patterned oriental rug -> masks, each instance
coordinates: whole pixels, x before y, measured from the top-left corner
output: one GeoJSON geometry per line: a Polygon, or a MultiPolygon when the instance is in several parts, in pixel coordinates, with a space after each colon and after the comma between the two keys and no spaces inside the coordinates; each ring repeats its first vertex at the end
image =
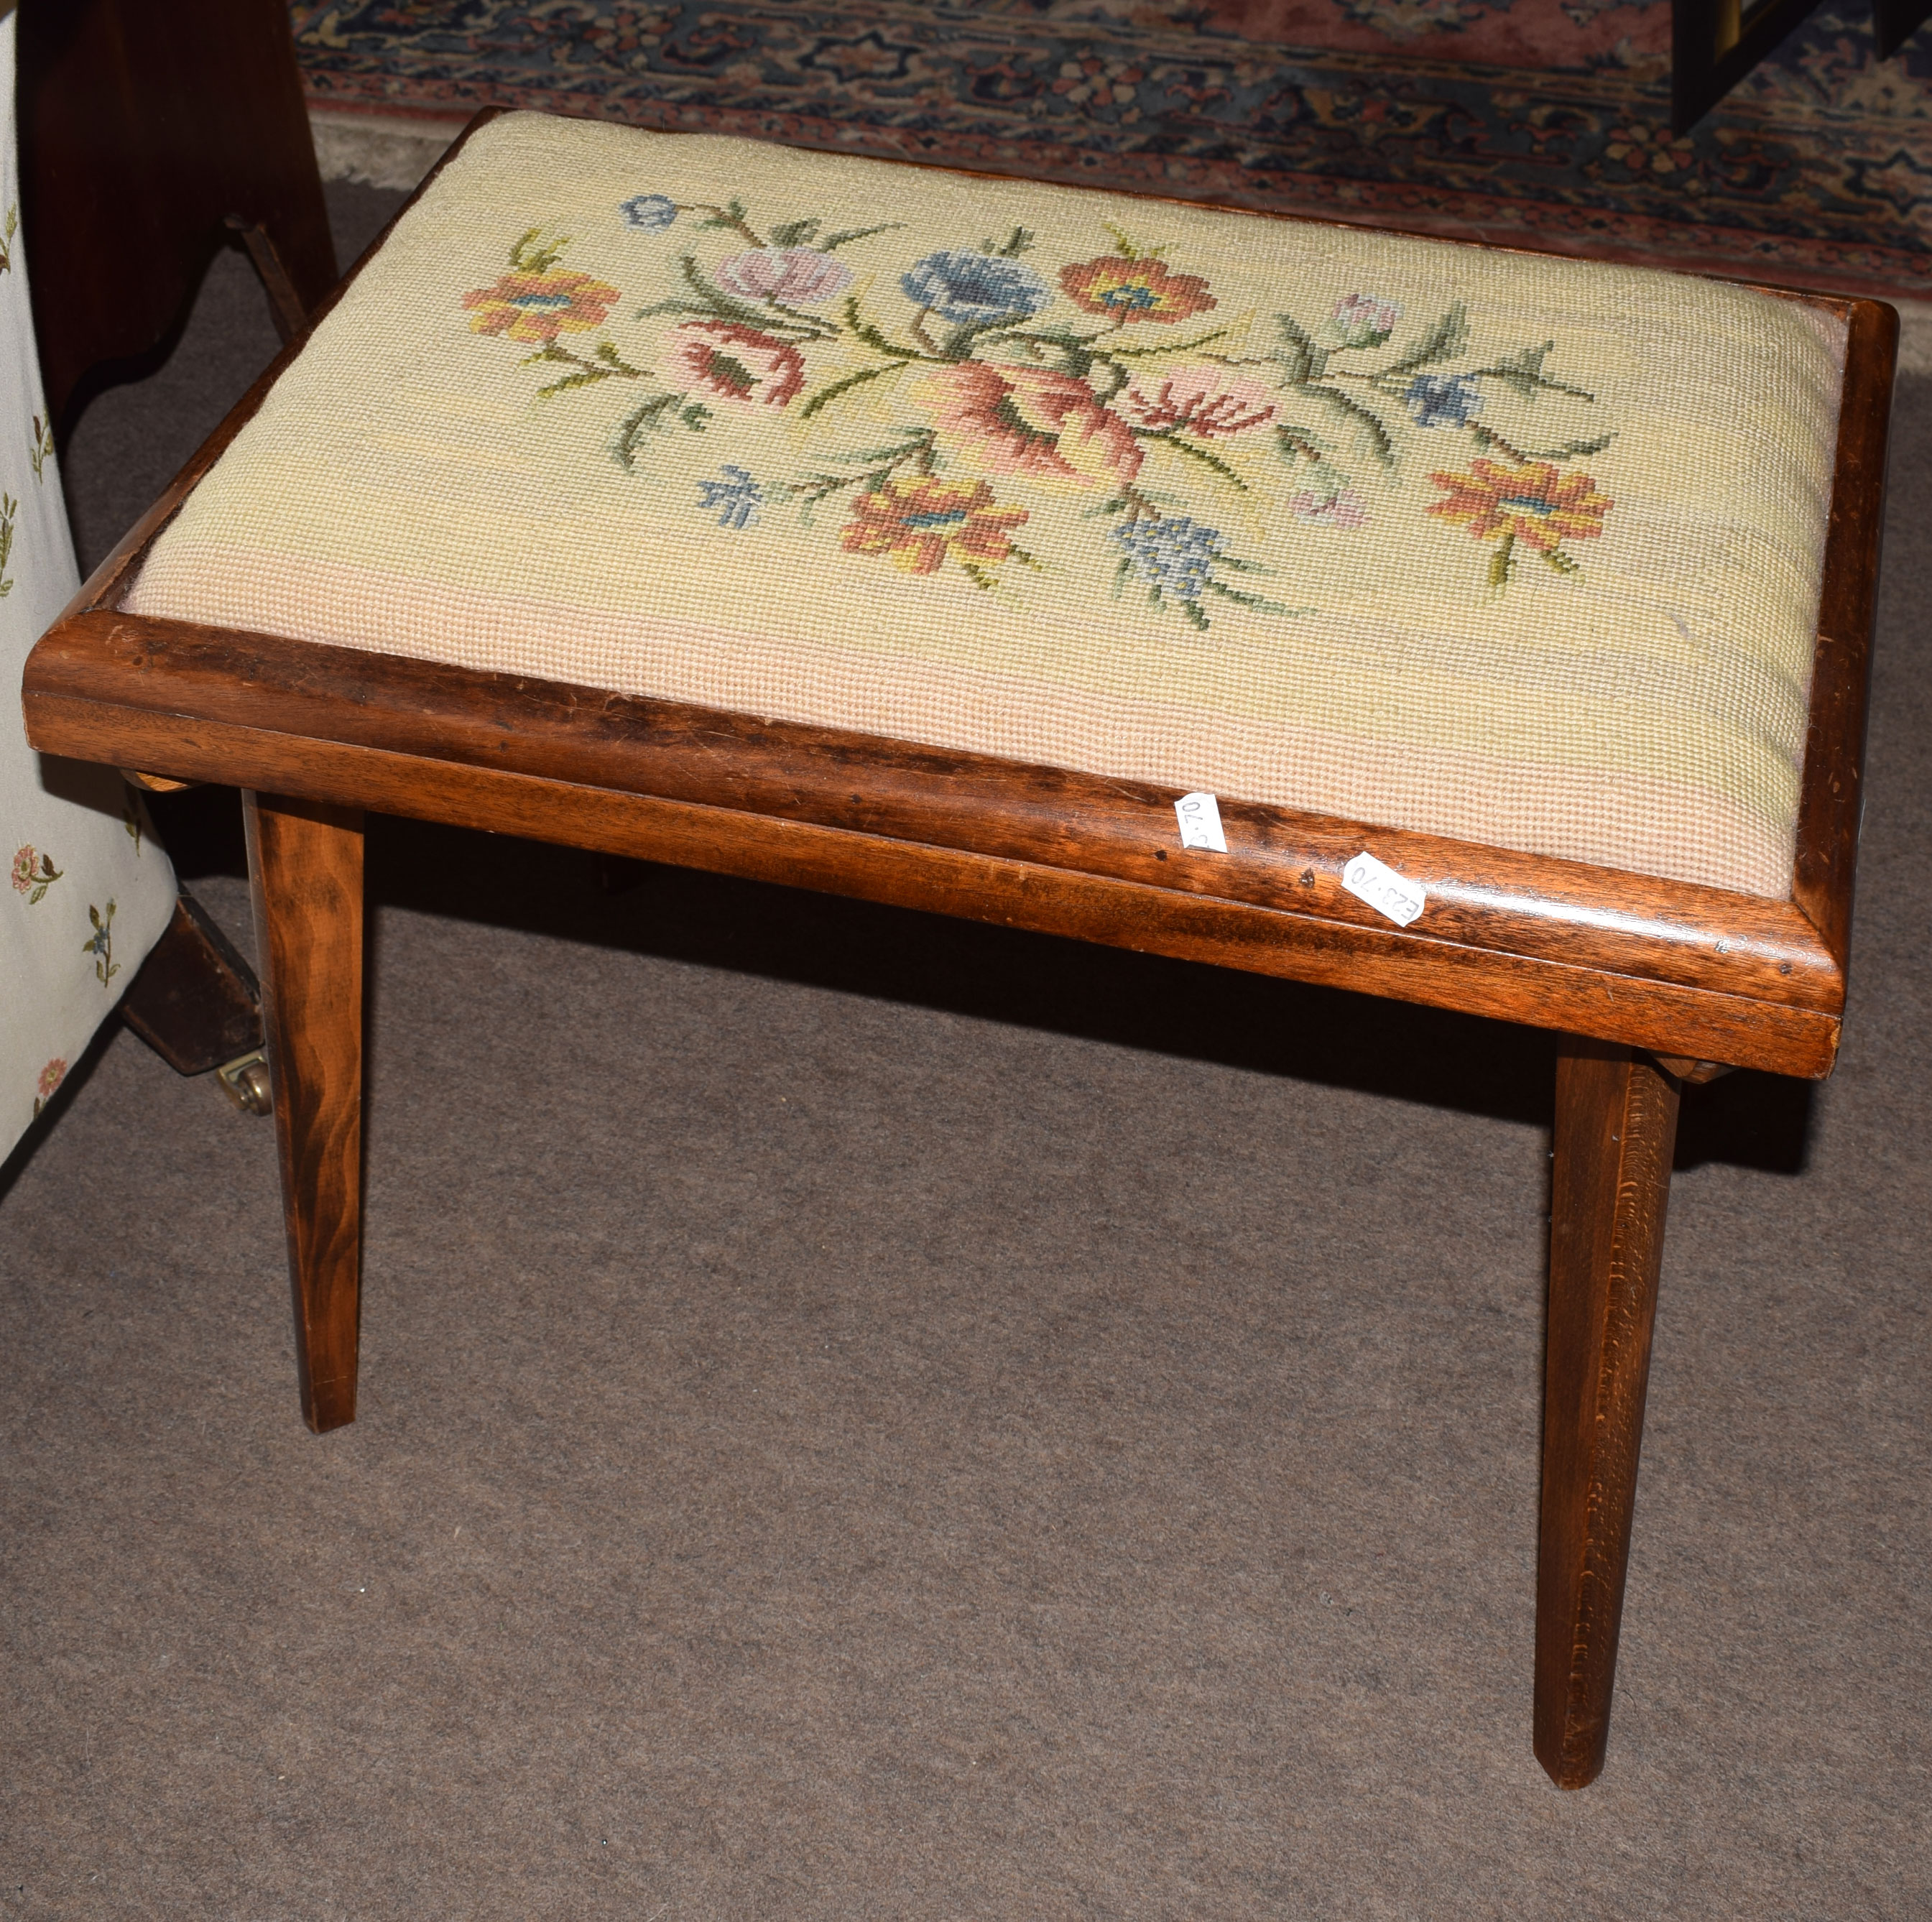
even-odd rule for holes
{"type": "Polygon", "coordinates": [[[1668,4],[1564,0],[369,0],[292,8],[312,106],[460,118],[487,103],[600,116],[655,128],[707,130],[1864,292],[1932,298],[1932,28],[1889,62],[1875,61],[1868,21],[1827,4],[1689,136],[1668,133],[1668,4]]]}

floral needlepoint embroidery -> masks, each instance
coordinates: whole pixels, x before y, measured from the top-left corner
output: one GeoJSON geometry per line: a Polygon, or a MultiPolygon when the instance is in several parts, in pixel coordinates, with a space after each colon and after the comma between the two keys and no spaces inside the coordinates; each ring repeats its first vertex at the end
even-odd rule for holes
{"type": "Polygon", "coordinates": [[[759,484],[749,472],[738,466],[728,463],[719,468],[718,478],[698,481],[700,511],[716,514],[719,526],[739,531],[757,523],[764,497],[759,484]]]}
{"type": "Polygon", "coordinates": [[[807,247],[767,247],[752,250],[728,258],[713,271],[712,280],[722,290],[743,298],[782,305],[810,305],[821,303],[844,292],[854,281],[852,270],[834,256],[807,247]]]}
{"type": "Polygon", "coordinates": [[[1269,390],[1258,383],[1212,366],[1184,367],[1162,376],[1144,377],[1129,386],[1119,403],[1121,411],[1148,433],[1164,434],[1183,430],[1204,440],[1228,438],[1264,424],[1275,415],[1276,408],[1269,390]]]}
{"type": "Polygon", "coordinates": [[[1485,406],[1484,395],[1475,380],[1469,376],[1444,376],[1418,373],[1406,388],[1402,397],[1417,426],[1433,429],[1465,427],[1485,406]]]}
{"type": "Polygon", "coordinates": [[[626,224],[646,232],[659,232],[668,229],[674,223],[679,211],[676,203],[662,194],[642,194],[622,202],[619,210],[626,224]]]}
{"type": "Polygon", "coordinates": [[[1309,490],[1292,496],[1288,505],[1298,520],[1322,526],[1350,530],[1367,524],[1370,517],[1365,505],[1352,490],[1346,490],[1338,493],[1324,496],[1309,490]]]}
{"type": "Polygon", "coordinates": [[[27,897],[28,905],[34,905],[42,900],[52,883],[62,877],[62,871],[55,868],[50,857],[28,844],[19,848],[13,860],[10,877],[14,891],[27,897]]]}
{"type": "Polygon", "coordinates": [[[1561,377],[1557,341],[1479,341],[1481,324],[1456,299],[1420,313],[1386,292],[1310,287],[1304,318],[1275,307],[1183,326],[1234,301],[1103,220],[1113,251],[1084,258],[1095,233],[1039,265],[1040,237],[1018,226],[970,245],[902,235],[907,222],[842,226],[831,213],[640,193],[604,215],[604,233],[676,234],[671,246],[627,253],[647,279],[637,306],[603,280],[562,266],[571,238],[531,226],[509,247],[507,274],[463,297],[474,333],[532,345],[519,364],[554,364],[532,396],[543,404],[616,382],[632,384],[626,406],[606,407],[597,430],[623,473],[656,467],[673,495],[759,550],[759,565],[784,568],[774,537],[830,542],[820,506],[842,502],[836,547],[935,585],[1016,586],[993,572],[1009,560],[1096,596],[1103,580],[1201,630],[1234,608],[1277,617],[1308,613],[1251,593],[1238,578],[1318,565],[1317,544],[1370,526],[1369,477],[1381,484],[1372,520],[1388,529],[1430,514],[1490,544],[1490,580],[1506,585],[1515,555],[1532,550],[1562,575],[1580,574],[1564,544],[1598,535],[1610,502],[1574,464],[1603,453],[1616,437],[1594,394],[1561,377]],[[1466,439],[1470,471],[1434,476],[1440,499],[1424,498],[1417,445],[1466,439]],[[684,435],[716,428],[745,464],[678,462],[684,435]],[[1238,527],[1268,556],[1266,568],[1231,548],[1220,529],[1238,527]],[[1014,532],[1037,515],[1040,558],[1014,545],[1014,532]],[[1042,512],[1049,494],[1078,496],[1077,514],[1042,512]],[[1079,522],[1104,521],[1105,536],[1081,534],[1079,522]]]}
{"type": "Polygon", "coordinates": [[[34,1104],[33,1114],[37,1117],[62,1084],[69,1065],[64,1059],[56,1057],[49,1060],[38,1077],[36,1099],[34,1104]]]}
{"type": "Polygon", "coordinates": [[[922,476],[902,480],[891,479],[853,498],[853,518],[841,532],[843,547],[851,553],[884,556],[903,571],[923,575],[934,574],[950,558],[957,560],[977,585],[989,588],[997,584],[988,570],[1010,556],[1030,562],[1030,557],[1015,546],[1009,535],[1030,517],[1027,509],[996,505],[992,487],[984,482],[949,481],[922,476]]]}
{"type": "Polygon", "coordinates": [[[1435,473],[1430,478],[1445,493],[1426,511],[1451,523],[1466,526],[1473,538],[1500,542],[1490,568],[1490,583],[1498,589],[1508,584],[1516,541],[1525,541],[1555,571],[1564,574],[1578,572],[1578,564],[1562,550],[1562,542],[1600,536],[1604,517],[1615,502],[1597,492],[1592,477],[1581,472],[1564,475],[1550,463],[1534,460],[1513,470],[1489,460],[1478,459],[1471,473],[1435,473]]]}
{"type": "Polygon", "coordinates": [[[1142,449],[1127,423],[1101,405],[1087,382],[1057,370],[1024,366],[1000,367],[970,359],[938,370],[918,383],[910,397],[932,415],[942,439],[956,445],[962,457],[994,475],[1017,476],[1078,489],[1133,480],[1142,463],[1142,449]]]}
{"type": "Polygon", "coordinates": [[[716,320],[687,322],[676,330],[672,340],[671,367],[665,377],[674,387],[698,388],[738,403],[784,407],[803,386],[805,362],[794,346],[770,334],[736,322],[716,320]]]}
{"type": "Polygon", "coordinates": [[[98,980],[104,988],[122,969],[112,959],[111,925],[117,904],[110,898],[104,913],[91,904],[88,911],[94,932],[82,946],[82,952],[94,955],[94,970],[98,980]]]}
{"type": "Polygon", "coordinates": [[[1029,318],[1046,305],[1052,295],[1046,282],[1036,270],[1021,261],[990,253],[956,249],[927,255],[901,277],[900,286],[908,298],[944,320],[958,325],[983,326],[1004,319],[1029,318]]]}
{"type": "Polygon", "coordinates": [[[1087,312],[1108,316],[1117,327],[1142,321],[1172,325],[1218,305],[1204,278],[1173,272],[1151,254],[1130,257],[1116,254],[1063,268],[1060,277],[1062,289],[1075,303],[1087,312]]]}
{"type": "Polygon", "coordinates": [[[1358,292],[1350,294],[1336,303],[1330,315],[1330,326],[1345,347],[1358,349],[1379,346],[1388,339],[1400,319],[1402,310],[1400,304],[1358,292]]]}
{"type": "Polygon", "coordinates": [[[505,335],[510,340],[542,345],[554,342],[560,333],[592,331],[601,325],[619,296],[619,290],[584,273],[562,271],[544,273],[510,273],[490,287],[472,290],[463,296],[463,305],[471,310],[470,330],[480,334],[505,335]]]}

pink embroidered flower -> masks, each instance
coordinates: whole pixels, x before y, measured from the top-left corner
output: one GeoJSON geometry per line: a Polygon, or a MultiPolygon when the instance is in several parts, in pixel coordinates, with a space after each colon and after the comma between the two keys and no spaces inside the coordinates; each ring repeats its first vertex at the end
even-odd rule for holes
{"type": "Polygon", "coordinates": [[[791,345],[755,328],[731,321],[710,320],[686,322],[674,331],[671,340],[671,364],[664,376],[672,385],[686,391],[697,388],[739,403],[782,407],[789,403],[802,388],[805,370],[802,357],[791,345]]]}
{"type": "Polygon", "coordinates": [[[847,289],[854,279],[851,269],[830,254],[807,247],[766,247],[742,252],[722,262],[713,272],[714,282],[724,291],[747,299],[776,301],[791,305],[815,304],[831,298],[847,289]]]}
{"type": "Polygon", "coordinates": [[[1259,383],[1204,365],[1180,368],[1165,375],[1146,375],[1129,387],[1119,403],[1122,411],[1142,427],[1156,433],[1184,430],[1203,439],[1226,438],[1262,424],[1274,415],[1275,406],[1268,390],[1259,383]]]}
{"type": "Polygon", "coordinates": [[[19,848],[11,864],[10,878],[15,891],[28,897],[28,906],[36,905],[44,898],[52,883],[63,877],[63,871],[56,868],[50,857],[28,844],[19,848]]]}
{"type": "Polygon", "coordinates": [[[1318,525],[1340,529],[1352,529],[1366,525],[1370,517],[1366,506],[1352,489],[1326,496],[1309,490],[1292,496],[1288,505],[1298,519],[1318,525]]]}
{"type": "Polygon", "coordinates": [[[1082,488],[1125,484],[1138,473],[1142,449],[1125,422],[1100,404],[1090,387],[1071,376],[1045,369],[966,361],[936,371],[918,383],[912,397],[934,417],[941,435],[968,458],[996,475],[1016,475],[1082,488]]]}
{"type": "Polygon", "coordinates": [[[49,1061],[39,1075],[37,1084],[39,1102],[43,1103],[52,1096],[63,1081],[69,1064],[64,1059],[56,1057],[49,1061]]]}
{"type": "Polygon", "coordinates": [[[1397,303],[1356,292],[1342,298],[1333,309],[1331,319],[1345,346],[1355,349],[1377,346],[1388,339],[1401,317],[1402,308],[1397,303]]]}

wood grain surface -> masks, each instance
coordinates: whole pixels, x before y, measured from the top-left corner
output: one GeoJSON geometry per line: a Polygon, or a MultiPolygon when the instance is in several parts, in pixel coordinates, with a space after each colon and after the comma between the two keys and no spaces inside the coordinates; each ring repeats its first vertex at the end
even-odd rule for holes
{"type": "Polygon", "coordinates": [[[1792,894],[1842,968],[1848,959],[1856,850],[1864,806],[1863,771],[1883,516],[1885,476],[1898,333],[1898,315],[1888,306],[1852,302],[1800,799],[1792,894]]]}
{"type": "Polygon", "coordinates": [[[73,616],[50,633],[30,661],[26,698],[32,738],[56,751],[598,849],[818,888],[1604,1036],[1674,1054],[1810,1075],[1829,1071],[1843,1008],[1840,970],[1794,906],[1322,816],[1231,802],[1222,808],[1228,856],[1179,847],[1170,790],[532,680],[104,612],[73,616]],[[1365,847],[1430,890],[1422,920],[1399,928],[1342,888],[1340,868],[1365,847]]]}
{"type": "Polygon", "coordinates": [[[1678,1098],[1676,1081],[1628,1049],[1570,1036],[1558,1059],[1536,1640],[1534,1741],[1536,1756],[1560,1788],[1582,1788],[1601,1772],[1607,1741],[1678,1098]]]}
{"type": "Polygon", "coordinates": [[[262,967],[262,1012],[270,1066],[294,1307],[301,1396],[304,1419],[318,1433],[352,1421],[356,1409],[359,1323],[362,1136],[363,829],[357,811],[252,792],[243,796],[250,879],[262,967]]]}

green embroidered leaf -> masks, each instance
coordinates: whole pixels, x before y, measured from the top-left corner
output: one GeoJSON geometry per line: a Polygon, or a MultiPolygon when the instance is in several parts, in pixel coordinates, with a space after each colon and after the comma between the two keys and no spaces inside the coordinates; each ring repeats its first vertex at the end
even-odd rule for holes
{"type": "Polygon", "coordinates": [[[1394,443],[1384,424],[1372,410],[1335,388],[1310,384],[1298,391],[1320,400],[1354,424],[1377,461],[1392,472],[1396,464],[1394,443]]]}
{"type": "Polygon", "coordinates": [[[1506,586],[1510,577],[1515,537],[1513,533],[1504,535],[1490,562],[1488,571],[1488,583],[1492,590],[1500,591],[1506,586]]]}
{"type": "Polygon", "coordinates": [[[703,432],[707,423],[714,417],[711,411],[700,403],[693,400],[678,412],[678,418],[688,428],[694,432],[703,432]]]}
{"type": "Polygon", "coordinates": [[[890,222],[856,229],[842,230],[817,243],[820,250],[830,252],[842,245],[884,232],[896,230],[903,226],[904,223],[890,222]]]}
{"type": "Polygon", "coordinates": [[[1122,347],[1099,349],[1101,356],[1111,359],[1126,359],[1154,356],[1176,356],[1196,351],[1214,341],[1224,337],[1231,330],[1223,328],[1188,341],[1166,345],[1153,345],[1140,347],[1122,347]]]}
{"type": "Polygon", "coordinates": [[[1285,367],[1288,384],[1299,385],[1324,377],[1328,355],[1291,316],[1277,313],[1275,321],[1287,350],[1273,357],[1285,367]]]}
{"type": "Polygon", "coordinates": [[[809,217],[785,223],[770,230],[770,245],[775,248],[788,248],[810,244],[821,223],[817,217],[809,217]]]}
{"type": "Polygon", "coordinates": [[[1228,466],[1204,447],[1179,438],[1175,430],[1151,433],[1138,430],[1139,436],[1151,443],[1166,445],[1208,466],[1220,478],[1244,493],[1250,491],[1246,482],[1228,466]]]}
{"type": "Polygon", "coordinates": [[[1541,392],[1556,392],[1594,403],[1596,397],[1587,391],[1555,379],[1544,373],[1544,360],[1556,346],[1553,340],[1536,349],[1526,349],[1487,367],[1475,370],[1472,378],[1495,378],[1504,382],[1523,400],[1533,402],[1541,392]]]}
{"type": "Polygon", "coordinates": [[[616,376],[614,370],[590,367],[572,373],[538,389],[535,397],[540,399],[551,397],[560,393],[593,384],[616,376]]]}
{"type": "Polygon", "coordinates": [[[1466,307],[1460,301],[1454,302],[1406,355],[1377,375],[1378,381],[1398,374],[1408,373],[1461,352],[1466,344],[1468,331],[1466,307]]]}
{"type": "Polygon", "coordinates": [[[983,253],[997,257],[1016,258],[1033,248],[1036,238],[1032,231],[1016,224],[1004,242],[998,242],[990,238],[982,241],[979,250],[983,253]]]}
{"type": "MultiPolygon", "coordinates": [[[[1285,616],[1304,614],[1312,610],[1306,608],[1293,610],[1261,596],[1234,589],[1219,581],[1210,578],[1207,584],[1210,589],[1223,598],[1255,610],[1285,616]]],[[[1244,571],[1260,571],[1250,568],[1244,571]]]]}
{"type": "Polygon", "coordinates": [[[1579,576],[1582,571],[1580,565],[1572,558],[1559,549],[1543,552],[1542,559],[1552,569],[1561,575],[1579,576]]]}
{"type": "Polygon", "coordinates": [[[800,408],[800,418],[810,418],[841,395],[862,384],[884,375],[903,370],[903,361],[891,365],[863,369],[832,382],[808,397],[800,408]]]}
{"type": "Polygon", "coordinates": [[[614,432],[611,445],[612,455],[627,472],[634,471],[638,446],[644,433],[663,427],[666,411],[678,408],[684,397],[674,391],[654,396],[642,403],[620,422],[614,432]]]}
{"type": "Polygon", "coordinates": [[[509,256],[510,266],[515,271],[540,274],[549,272],[570,244],[571,236],[560,236],[547,242],[543,240],[543,229],[539,226],[526,230],[513,245],[509,256]]]}
{"type": "Polygon", "coordinates": [[[848,295],[844,307],[847,325],[853,334],[876,350],[902,361],[915,361],[928,358],[915,350],[900,347],[889,341],[874,325],[866,320],[860,310],[856,297],[848,295]]]}

